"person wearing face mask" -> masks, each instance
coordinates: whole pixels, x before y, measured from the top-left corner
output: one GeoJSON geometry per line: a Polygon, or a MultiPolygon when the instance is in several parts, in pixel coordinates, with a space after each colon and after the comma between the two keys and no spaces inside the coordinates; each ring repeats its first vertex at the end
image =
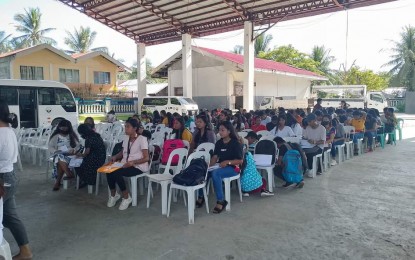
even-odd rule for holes
{"type": "Polygon", "coordinates": [[[115,116],[115,112],[116,111],[112,110],[108,112],[106,118],[108,123],[115,123],[113,122],[117,121],[116,114],[115,116]]]}
{"type": "Polygon", "coordinates": [[[102,166],[105,162],[106,156],[106,149],[103,141],[100,135],[94,132],[88,124],[81,124],[78,128],[78,132],[85,141],[85,151],[82,153],[76,153],[77,157],[83,158],[83,162],[80,166],[76,168],[76,172],[79,177],[81,181],[80,188],[81,188],[87,185],[95,185],[96,179],[96,173],[98,168],[102,166]]]}
{"type": "Polygon", "coordinates": [[[67,179],[74,179],[74,175],[71,171],[68,166],[70,161],[71,160],[69,156],[75,154],[79,151],[80,147],[79,143],[79,139],[73,130],[71,122],[63,118],[59,123],[56,129],[51,136],[48,146],[49,152],[54,155],[53,159],[54,165],[54,172],[53,174],[56,179],[56,181],[52,191],[58,191],[60,188],[60,184],[63,177],[65,174],[67,179]]]}

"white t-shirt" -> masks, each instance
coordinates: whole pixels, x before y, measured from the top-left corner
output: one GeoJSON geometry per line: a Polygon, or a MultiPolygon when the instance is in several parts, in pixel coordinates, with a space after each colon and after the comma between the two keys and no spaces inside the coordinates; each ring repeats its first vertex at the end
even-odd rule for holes
{"type": "Polygon", "coordinates": [[[303,135],[303,129],[300,124],[296,123],[294,127],[292,129],[296,137],[302,137],[303,135]]]}
{"type": "Polygon", "coordinates": [[[282,130],[278,129],[278,127],[273,128],[270,132],[275,136],[277,137],[277,136],[282,138],[287,137],[294,137],[295,135],[292,129],[288,126],[284,126],[284,128],[282,130]]]}
{"type": "Polygon", "coordinates": [[[4,173],[13,171],[13,163],[17,163],[18,149],[16,135],[10,127],[0,127],[0,173],[4,173]]]}
{"type": "MultiPolygon", "coordinates": [[[[316,128],[315,129],[310,126],[307,126],[303,133],[305,139],[309,140],[318,141],[325,141],[326,139],[326,130],[324,126],[320,125],[316,128]]],[[[318,146],[322,149],[324,149],[324,144],[322,144],[318,146]]]]}
{"type": "MultiPolygon", "coordinates": [[[[140,134],[134,142],[130,142],[130,152],[128,156],[128,149],[129,138],[128,136],[124,139],[123,144],[123,157],[121,161],[122,163],[126,163],[127,161],[127,157],[128,157],[128,161],[141,160],[144,156],[142,150],[148,150],[148,143],[147,138],[141,135],[140,134]]],[[[143,172],[147,172],[149,169],[149,164],[150,163],[147,162],[140,164],[134,166],[143,172]]]]}
{"type": "Polygon", "coordinates": [[[266,125],[271,122],[271,117],[267,116],[264,120],[261,120],[261,125],[267,126],[266,125]]]}

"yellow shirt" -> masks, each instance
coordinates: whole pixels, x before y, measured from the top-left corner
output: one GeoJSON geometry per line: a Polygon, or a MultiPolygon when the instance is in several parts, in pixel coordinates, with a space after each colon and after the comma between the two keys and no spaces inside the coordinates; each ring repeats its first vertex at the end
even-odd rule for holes
{"type": "Polygon", "coordinates": [[[163,124],[168,127],[168,119],[169,118],[165,117],[162,122],[162,124],[163,124]]]}
{"type": "Polygon", "coordinates": [[[192,134],[189,130],[185,129],[182,134],[182,135],[181,139],[184,140],[188,141],[190,144],[192,141],[192,134]]]}
{"type": "Polygon", "coordinates": [[[355,127],[355,131],[358,132],[364,132],[365,130],[365,120],[363,119],[353,119],[350,121],[351,125],[351,126],[355,127]]]}

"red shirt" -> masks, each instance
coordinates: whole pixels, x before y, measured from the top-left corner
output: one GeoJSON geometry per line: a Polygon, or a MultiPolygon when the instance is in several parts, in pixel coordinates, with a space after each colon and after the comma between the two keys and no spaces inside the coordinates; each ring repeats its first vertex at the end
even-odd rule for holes
{"type": "Polygon", "coordinates": [[[266,127],[267,126],[261,125],[252,125],[251,130],[255,132],[256,134],[258,131],[267,130],[266,127]]]}

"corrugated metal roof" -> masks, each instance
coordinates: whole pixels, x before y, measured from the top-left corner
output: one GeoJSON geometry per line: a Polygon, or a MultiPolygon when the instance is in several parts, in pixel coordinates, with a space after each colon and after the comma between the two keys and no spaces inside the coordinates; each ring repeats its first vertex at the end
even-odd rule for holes
{"type": "Polygon", "coordinates": [[[389,2],[397,0],[58,0],[61,2],[83,13],[123,34],[137,42],[141,42],[151,45],[180,40],[182,34],[187,33],[195,37],[204,36],[241,29],[246,21],[252,21],[256,25],[269,25],[282,20],[288,20],[349,9],[389,2]]]}

